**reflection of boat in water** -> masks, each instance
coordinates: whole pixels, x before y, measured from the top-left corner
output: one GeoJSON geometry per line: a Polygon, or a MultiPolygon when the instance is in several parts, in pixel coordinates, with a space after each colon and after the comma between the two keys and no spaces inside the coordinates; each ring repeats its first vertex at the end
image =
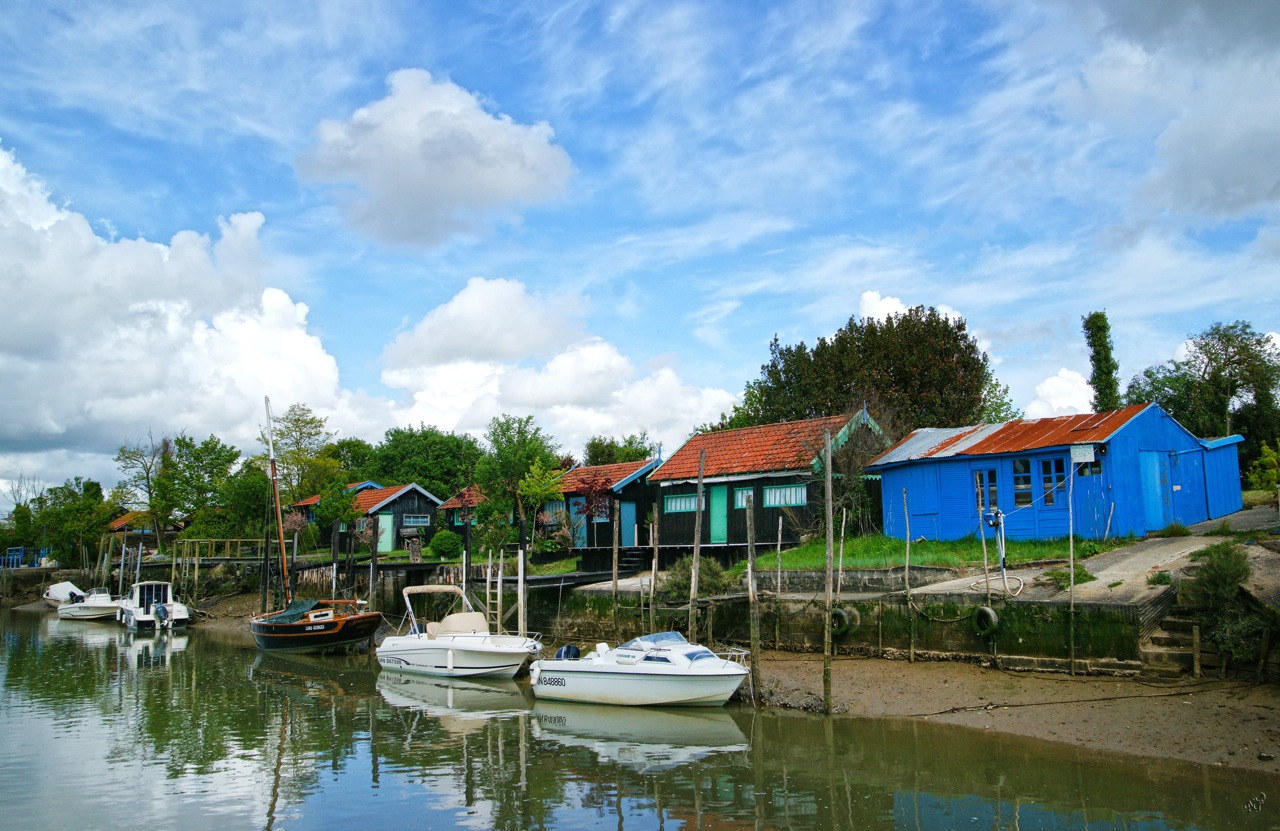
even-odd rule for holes
{"type": "Polygon", "coordinates": [[[411,624],[409,634],[389,636],[377,647],[378,660],[385,668],[434,676],[457,677],[490,676],[512,678],[527,659],[541,651],[543,645],[533,638],[491,633],[486,615],[472,610],[461,589],[453,585],[406,586],[402,592],[411,624]],[[463,611],[445,615],[441,620],[418,624],[410,599],[417,594],[441,594],[462,602],[463,611]]]}
{"type": "Polygon", "coordinates": [[[100,587],[89,590],[88,594],[83,596],[74,592],[67,601],[57,607],[58,618],[76,620],[113,620],[117,617],[119,606],[119,599],[112,596],[109,588],[100,587]]]}
{"type": "Polygon", "coordinates": [[[322,694],[337,696],[349,696],[352,700],[375,695],[374,681],[377,670],[368,656],[359,654],[331,655],[273,651],[258,653],[250,665],[249,678],[257,682],[266,682],[299,691],[312,698],[322,694]]]}
{"type": "Polygon", "coordinates": [[[749,739],[729,713],[722,709],[688,708],[636,708],[622,709],[611,706],[537,700],[533,708],[535,737],[552,740],[562,745],[590,749],[603,761],[615,762],[643,772],[671,769],[715,753],[748,751],[749,739]]]}
{"type": "Polygon", "coordinates": [[[421,710],[433,715],[470,715],[481,718],[501,717],[529,711],[530,706],[523,692],[514,680],[501,678],[483,678],[471,679],[428,677],[417,674],[384,669],[378,676],[377,687],[388,704],[394,707],[421,710]]]}
{"type": "Polygon", "coordinates": [[[633,639],[613,649],[601,643],[588,656],[578,658],[576,648],[562,647],[554,659],[534,661],[529,671],[536,698],[610,704],[663,706],[688,705],[718,706],[725,703],[749,674],[742,661],[747,653],[741,649],[720,655],[698,644],[690,644],[679,632],[660,632],[633,639]]]}

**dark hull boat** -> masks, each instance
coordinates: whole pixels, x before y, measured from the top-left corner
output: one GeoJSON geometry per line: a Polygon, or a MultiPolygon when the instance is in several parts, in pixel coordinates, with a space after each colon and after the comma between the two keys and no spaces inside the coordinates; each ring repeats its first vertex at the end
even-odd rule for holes
{"type": "Polygon", "coordinates": [[[272,433],[272,417],[268,399],[266,403],[268,444],[271,479],[285,600],[285,609],[250,616],[250,629],[259,650],[278,652],[320,652],[339,649],[365,641],[371,642],[382,620],[381,613],[361,610],[364,602],[345,599],[295,599],[291,596],[282,522],[276,464],[272,433]]]}
{"type": "Polygon", "coordinates": [[[356,602],[343,600],[293,600],[285,609],[256,616],[250,618],[250,628],[258,648],[267,651],[294,652],[316,652],[337,649],[371,640],[382,620],[380,613],[359,611],[356,602]]]}

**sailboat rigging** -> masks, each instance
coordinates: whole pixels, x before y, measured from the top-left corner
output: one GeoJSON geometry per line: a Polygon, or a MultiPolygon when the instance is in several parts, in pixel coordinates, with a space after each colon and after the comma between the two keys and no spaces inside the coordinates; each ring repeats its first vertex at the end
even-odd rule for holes
{"type": "Polygon", "coordinates": [[[332,650],[371,640],[382,620],[380,613],[362,610],[363,601],[336,598],[324,599],[297,599],[293,597],[285,548],[276,459],[274,452],[273,423],[269,399],[265,397],[270,472],[285,605],[284,609],[251,616],[249,625],[258,648],[267,651],[314,652],[332,650]]]}

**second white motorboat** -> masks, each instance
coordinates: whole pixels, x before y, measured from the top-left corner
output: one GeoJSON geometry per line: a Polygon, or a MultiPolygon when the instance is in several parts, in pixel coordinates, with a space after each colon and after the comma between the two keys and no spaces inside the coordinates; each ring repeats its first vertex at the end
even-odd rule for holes
{"type": "Polygon", "coordinates": [[[460,588],[452,585],[407,586],[402,592],[411,624],[408,634],[387,636],[375,650],[381,666],[400,671],[447,677],[486,676],[512,678],[527,659],[541,652],[542,643],[531,637],[491,633],[485,615],[472,610],[460,588]],[[447,614],[441,620],[420,624],[414,615],[411,598],[419,594],[449,595],[461,600],[464,611],[447,614]]]}
{"type": "Polygon", "coordinates": [[[119,599],[112,596],[109,588],[99,587],[88,590],[88,594],[83,596],[74,592],[67,601],[58,606],[57,612],[60,619],[75,620],[88,620],[111,619],[117,617],[119,606],[119,599]]]}
{"type": "Polygon", "coordinates": [[[662,632],[636,638],[613,649],[602,643],[586,657],[578,657],[575,647],[561,647],[555,659],[534,661],[529,670],[535,698],[610,704],[650,706],[722,706],[738,688],[749,673],[743,662],[748,652],[739,648],[720,655],[700,645],[689,643],[679,632],[662,632]]]}
{"type": "Polygon", "coordinates": [[[184,627],[189,623],[190,617],[188,607],[179,601],[173,593],[171,583],[161,581],[144,581],[133,584],[129,594],[120,600],[117,619],[131,630],[145,630],[168,629],[184,627]]]}

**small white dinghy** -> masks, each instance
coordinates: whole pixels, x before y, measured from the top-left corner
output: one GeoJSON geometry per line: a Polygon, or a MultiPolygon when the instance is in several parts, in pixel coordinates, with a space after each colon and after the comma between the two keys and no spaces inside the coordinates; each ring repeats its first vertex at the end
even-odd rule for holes
{"type": "Polygon", "coordinates": [[[72,583],[64,581],[49,586],[45,591],[42,596],[47,605],[55,609],[69,600],[72,594],[84,595],[84,592],[72,583]]]}
{"type": "Polygon", "coordinates": [[[719,655],[701,645],[689,643],[679,632],[662,632],[636,638],[613,649],[602,643],[586,657],[577,657],[576,647],[561,647],[554,659],[533,661],[529,670],[535,698],[609,704],[655,706],[721,706],[735,692],[749,673],[743,662],[748,652],[738,648],[719,655]]]}
{"type": "Polygon", "coordinates": [[[119,599],[112,596],[109,587],[95,587],[83,596],[73,592],[70,599],[59,606],[57,612],[60,619],[73,620],[88,620],[111,619],[116,617],[119,609],[119,599]]]}
{"type": "Polygon", "coordinates": [[[383,667],[400,671],[447,677],[486,676],[512,678],[527,659],[540,653],[543,645],[534,638],[491,633],[485,615],[472,610],[460,588],[452,585],[407,586],[402,591],[411,624],[408,634],[387,636],[376,649],[378,661],[383,667]],[[411,597],[418,594],[446,594],[461,600],[464,611],[448,614],[439,621],[420,625],[413,612],[411,597]]]}

